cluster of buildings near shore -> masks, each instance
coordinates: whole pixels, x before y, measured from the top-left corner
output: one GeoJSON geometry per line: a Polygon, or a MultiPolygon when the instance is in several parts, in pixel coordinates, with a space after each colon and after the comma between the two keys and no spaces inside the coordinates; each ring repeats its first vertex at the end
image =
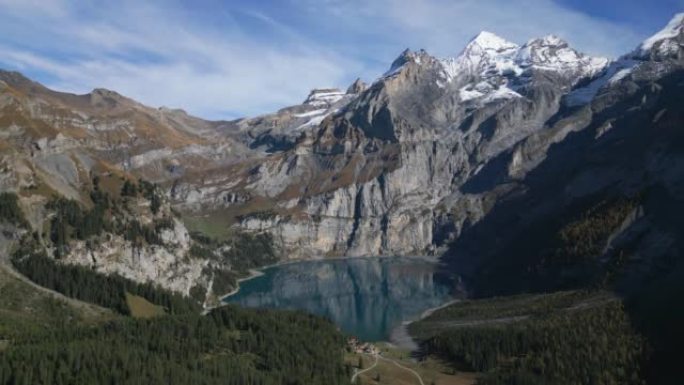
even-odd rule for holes
{"type": "Polygon", "coordinates": [[[372,343],[360,341],[357,337],[351,337],[347,340],[347,344],[350,351],[355,353],[362,354],[376,355],[380,354],[380,349],[372,343]]]}

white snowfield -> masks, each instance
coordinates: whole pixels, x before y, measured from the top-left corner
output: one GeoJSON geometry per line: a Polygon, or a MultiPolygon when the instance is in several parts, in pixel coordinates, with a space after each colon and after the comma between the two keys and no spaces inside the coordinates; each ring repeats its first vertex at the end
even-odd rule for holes
{"type": "Polygon", "coordinates": [[[310,117],[325,114],[327,110],[328,109],[318,109],[316,110],[311,111],[304,113],[298,114],[294,114],[295,117],[300,118],[310,117]]]}
{"type": "Polygon", "coordinates": [[[324,114],[318,114],[299,126],[294,129],[295,132],[301,131],[303,129],[309,127],[313,127],[319,125],[326,118],[332,114],[337,112],[337,110],[324,110],[324,114]]]}
{"type": "Polygon", "coordinates": [[[566,96],[566,105],[573,107],[584,105],[590,103],[603,87],[609,84],[614,84],[627,77],[639,63],[638,61],[627,59],[621,59],[612,63],[607,67],[602,76],[597,78],[586,86],[577,89],[573,91],[566,96]]]}
{"type": "MultiPolygon", "coordinates": [[[[466,84],[459,88],[460,101],[486,103],[501,99],[521,97],[516,88],[523,86],[527,80],[523,75],[531,69],[539,71],[550,71],[579,80],[599,74],[610,64],[609,59],[586,56],[573,49],[563,40],[553,35],[531,40],[521,46],[502,38],[491,32],[483,31],[474,38],[457,57],[438,60],[437,64],[441,71],[437,85],[443,88],[456,81],[464,79],[476,79],[474,83],[466,84]],[[508,79],[512,77],[517,78],[517,87],[510,85],[508,79]]],[[[419,65],[427,65],[427,61],[421,59],[427,54],[422,51],[415,53],[405,51],[390,69],[382,78],[390,78],[398,74],[407,63],[413,62],[419,65]]]]}
{"type": "Polygon", "coordinates": [[[522,46],[507,41],[489,32],[482,32],[471,41],[457,58],[449,58],[441,61],[447,80],[456,78],[464,73],[477,74],[486,77],[512,75],[519,76],[529,68],[558,72],[579,71],[584,75],[591,75],[602,71],[610,61],[605,58],[598,58],[586,56],[569,47],[568,43],[553,35],[531,40],[522,46]]]}

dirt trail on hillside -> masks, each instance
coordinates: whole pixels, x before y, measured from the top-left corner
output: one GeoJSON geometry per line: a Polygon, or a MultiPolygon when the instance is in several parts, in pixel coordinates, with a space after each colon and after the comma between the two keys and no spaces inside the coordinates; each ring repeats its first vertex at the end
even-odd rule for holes
{"type": "Polygon", "coordinates": [[[112,314],[111,310],[94,305],[90,303],[71,298],[53,290],[41,286],[32,281],[17,271],[11,263],[9,252],[16,243],[16,241],[9,239],[0,230],[0,270],[6,273],[10,276],[58,300],[65,302],[71,306],[81,311],[88,317],[98,317],[107,314],[112,314]]]}
{"type": "MultiPolygon", "coordinates": [[[[437,321],[422,321],[423,328],[446,329],[450,328],[467,327],[490,325],[506,324],[518,322],[526,320],[533,316],[531,314],[505,317],[457,320],[437,321]]],[[[620,300],[620,298],[614,295],[604,295],[585,299],[574,304],[568,307],[554,310],[555,311],[565,311],[569,312],[587,309],[607,304],[607,303],[620,300]]]]}

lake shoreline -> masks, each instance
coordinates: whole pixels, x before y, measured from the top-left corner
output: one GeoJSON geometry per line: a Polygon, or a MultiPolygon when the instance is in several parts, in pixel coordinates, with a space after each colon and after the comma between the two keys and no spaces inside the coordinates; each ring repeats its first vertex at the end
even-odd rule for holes
{"type": "Polygon", "coordinates": [[[364,259],[382,259],[403,258],[419,260],[439,264],[439,257],[427,256],[395,256],[384,255],[380,256],[368,256],[354,257],[348,256],[315,258],[307,259],[302,258],[285,260],[253,269],[249,270],[250,274],[248,276],[236,279],[237,285],[230,293],[220,295],[218,298],[221,305],[210,307],[206,307],[205,310],[210,310],[226,304],[225,299],[234,295],[240,291],[240,283],[242,283],[264,275],[264,270],[271,268],[283,266],[291,264],[311,262],[321,262],[338,261],[364,259]]]}
{"type": "MultiPolygon", "coordinates": [[[[280,261],[254,269],[250,269],[247,275],[236,280],[236,287],[228,293],[220,296],[216,296],[217,300],[214,306],[205,310],[207,312],[214,308],[225,306],[240,299],[236,297],[244,288],[263,284],[258,282],[245,284],[249,281],[269,274],[270,269],[284,268],[314,272],[320,268],[324,269],[328,267],[316,267],[332,263],[343,263],[346,267],[345,261],[359,261],[364,267],[367,263],[374,264],[379,263],[383,265],[397,261],[400,265],[407,262],[411,265],[421,266],[425,264],[435,266],[429,269],[443,270],[444,266],[438,256],[375,256],[365,257],[339,257],[304,259],[293,259],[280,261]],[[288,267],[286,266],[304,264],[303,267],[288,267]]],[[[377,328],[385,328],[384,335],[366,336],[370,338],[366,341],[386,342],[390,344],[395,344],[414,350],[419,347],[408,333],[408,325],[428,316],[433,312],[454,302],[453,297],[448,296],[441,299],[447,301],[443,303],[437,301],[423,305],[434,306],[425,310],[417,309],[420,313],[405,314],[406,318],[398,318],[391,324],[398,325],[387,330],[388,325],[382,326],[378,324],[377,328]],[[397,332],[402,333],[397,336],[397,332]]]]}
{"type": "Polygon", "coordinates": [[[413,323],[420,321],[428,317],[437,311],[459,302],[461,299],[453,299],[443,304],[426,310],[416,319],[404,321],[391,332],[388,341],[378,341],[381,342],[386,342],[394,346],[415,351],[419,349],[419,345],[411,335],[408,329],[408,326],[413,323]]]}
{"type": "Polygon", "coordinates": [[[240,289],[240,284],[244,282],[264,275],[263,268],[257,269],[249,269],[249,275],[236,280],[236,287],[232,291],[227,294],[222,295],[218,300],[223,303],[225,298],[227,298],[238,293],[240,289]]]}

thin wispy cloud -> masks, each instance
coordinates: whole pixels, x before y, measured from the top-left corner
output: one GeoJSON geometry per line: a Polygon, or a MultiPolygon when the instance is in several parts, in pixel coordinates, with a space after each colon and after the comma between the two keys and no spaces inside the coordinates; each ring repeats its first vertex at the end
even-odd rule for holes
{"type": "Polygon", "coordinates": [[[153,106],[180,107],[205,118],[231,118],[262,113],[302,101],[311,88],[334,86],[344,87],[358,76],[370,80],[382,73],[403,47],[424,48],[438,56],[453,56],[480,30],[487,29],[518,43],[554,32],[584,51],[614,57],[634,46],[645,36],[643,32],[627,23],[595,17],[589,13],[567,8],[561,2],[548,0],[490,1],[458,0],[296,0],[253,2],[246,1],[148,2],[127,1],[115,4],[94,4],[65,0],[0,0],[0,67],[19,70],[51,87],[70,92],[83,93],[97,87],[106,87],[153,106]]]}
{"type": "Polygon", "coordinates": [[[514,42],[522,43],[532,38],[553,34],[563,37],[579,49],[591,54],[615,57],[632,47],[643,37],[634,26],[597,18],[562,6],[557,2],[548,0],[490,1],[466,0],[453,1],[447,0],[377,0],[373,1],[353,0],[297,0],[313,14],[326,14],[337,19],[336,27],[350,30],[363,30],[370,36],[376,36],[395,51],[397,46],[407,46],[423,48],[442,56],[456,55],[468,40],[480,31],[487,30],[498,34],[514,42]]]}
{"type": "MultiPolygon", "coordinates": [[[[132,3],[122,11],[111,9],[107,19],[89,11],[65,8],[64,14],[27,15],[17,12],[6,14],[17,25],[23,24],[39,30],[49,44],[36,40],[32,35],[22,41],[21,31],[12,31],[13,40],[0,43],[0,59],[14,68],[29,72],[44,72],[47,85],[63,90],[84,93],[95,87],[107,87],[149,104],[186,108],[193,113],[213,118],[255,114],[295,102],[294,95],[303,100],[309,89],[318,85],[328,86],[342,83],[348,70],[353,70],[359,65],[327,48],[305,41],[293,32],[286,36],[286,27],[278,24],[279,36],[277,40],[269,43],[246,34],[240,25],[223,25],[219,28],[206,27],[180,14],[178,10],[132,3]]],[[[263,20],[263,29],[274,22],[263,20]]],[[[24,6],[9,4],[16,11],[24,6]]]]}

